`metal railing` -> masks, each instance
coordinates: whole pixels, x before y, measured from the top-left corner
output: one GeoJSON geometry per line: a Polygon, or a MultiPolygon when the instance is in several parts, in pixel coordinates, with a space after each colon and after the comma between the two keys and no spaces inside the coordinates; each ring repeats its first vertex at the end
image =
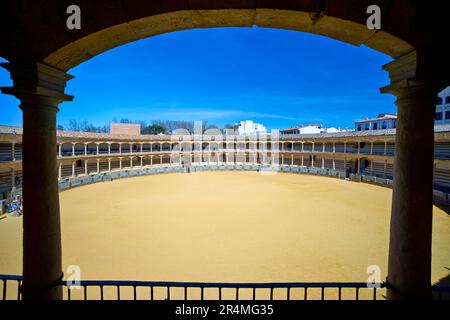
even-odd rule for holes
{"type": "MultiPolygon", "coordinates": [[[[377,300],[385,298],[384,293],[387,286],[383,283],[369,285],[363,282],[298,282],[276,283],[224,283],[188,282],[138,281],[100,280],[98,281],[82,281],[75,283],[64,281],[59,282],[63,287],[64,299],[69,300],[192,300],[377,300]],[[138,296],[138,290],[145,288],[146,290],[138,296]],[[88,290],[94,288],[98,289],[93,293],[88,290]],[[125,288],[132,289],[124,294],[125,288]],[[108,297],[104,296],[108,293],[108,297]]],[[[20,288],[22,277],[14,275],[0,275],[0,280],[3,285],[1,300],[21,300],[20,288]],[[12,291],[8,296],[8,290],[12,291]]],[[[433,286],[433,297],[437,300],[450,299],[450,286],[433,286]]]]}

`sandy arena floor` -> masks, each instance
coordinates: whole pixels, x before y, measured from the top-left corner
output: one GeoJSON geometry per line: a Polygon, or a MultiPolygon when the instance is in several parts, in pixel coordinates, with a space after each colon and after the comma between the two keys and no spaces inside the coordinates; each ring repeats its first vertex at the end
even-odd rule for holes
{"type": "MultiPolygon", "coordinates": [[[[282,174],[263,176],[255,172],[205,172],[188,174],[170,174],[130,178],[76,188],[61,193],[62,234],[63,240],[63,266],[80,265],[83,279],[163,280],[172,281],[233,282],[333,281],[367,281],[366,269],[370,265],[380,265],[381,279],[385,280],[387,265],[388,238],[391,189],[336,179],[304,175],[282,174]]],[[[21,274],[21,218],[9,217],[0,221],[0,274],[21,274]]],[[[436,207],[434,213],[432,280],[436,282],[450,274],[450,216],[436,207]]]]}

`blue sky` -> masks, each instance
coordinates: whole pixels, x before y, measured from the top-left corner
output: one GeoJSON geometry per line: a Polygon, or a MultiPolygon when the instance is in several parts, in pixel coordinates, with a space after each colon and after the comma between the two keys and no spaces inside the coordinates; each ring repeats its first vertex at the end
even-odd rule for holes
{"type": "MultiPolygon", "coordinates": [[[[128,44],[106,52],[68,71],[76,77],[68,83],[66,92],[75,96],[74,102],[61,104],[57,122],[64,125],[71,119],[87,120],[97,125],[108,124],[113,118],[150,121],[159,119],[170,120],[205,120],[211,124],[223,125],[249,119],[262,123],[272,129],[317,122],[329,126],[352,127],[355,120],[376,115],[383,112],[396,112],[393,96],[379,94],[379,88],[389,83],[388,76],[380,67],[392,59],[366,47],[357,47],[320,36],[292,31],[257,28],[220,28],[181,31],[157,36],[128,44]]],[[[0,124],[21,126],[21,112],[14,97],[0,95],[0,124]]],[[[3,68],[0,72],[0,86],[12,85],[8,74],[3,68]]]]}

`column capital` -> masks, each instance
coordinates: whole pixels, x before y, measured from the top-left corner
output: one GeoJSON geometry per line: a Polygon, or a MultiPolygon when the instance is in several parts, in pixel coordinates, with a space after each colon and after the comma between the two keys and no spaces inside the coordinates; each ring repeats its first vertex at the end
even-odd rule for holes
{"type": "MultiPolygon", "coordinates": [[[[427,92],[437,97],[438,92],[446,87],[447,83],[437,78],[428,78],[424,72],[419,70],[428,65],[425,57],[423,56],[418,57],[417,51],[415,50],[405,55],[400,57],[393,61],[384,65],[382,69],[389,73],[391,83],[388,85],[380,89],[380,93],[390,93],[397,97],[406,96],[415,96],[427,92]]],[[[434,70],[428,70],[428,73],[432,72],[434,70]]]]}
{"type": "Polygon", "coordinates": [[[0,89],[2,93],[12,95],[23,101],[33,102],[37,97],[47,101],[50,104],[56,105],[65,101],[73,101],[73,96],[64,93],[67,81],[75,78],[63,71],[39,62],[11,62],[9,63],[1,63],[0,66],[1,66],[10,72],[11,78],[13,81],[13,87],[1,87],[0,89]]]}

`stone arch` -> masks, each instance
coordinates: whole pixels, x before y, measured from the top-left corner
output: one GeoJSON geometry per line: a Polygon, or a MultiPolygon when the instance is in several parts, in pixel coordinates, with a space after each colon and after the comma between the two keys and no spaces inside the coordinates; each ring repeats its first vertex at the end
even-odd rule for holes
{"type": "MultiPolygon", "coordinates": [[[[385,31],[368,29],[365,23],[368,16],[366,12],[367,4],[363,3],[356,5],[351,0],[342,1],[341,7],[352,6],[352,12],[357,14],[350,15],[344,10],[339,10],[332,5],[325,6],[323,11],[316,5],[306,4],[312,1],[295,1],[300,3],[291,7],[271,1],[271,7],[260,7],[252,2],[255,7],[244,8],[240,5],[228,5],[227,9],[208,1],[199,1],[199,9],[182,8],[183,10],[170,9],[159,13],[142,11],[134,13],[132,19],[124,21],[123,17],[113,17],[101,24],[90,26],[75,39],[67,42],[47,53],[42,57],[42,61],[48,65],[66,71],[87,60],[108,50],[134,41],[169,32],[201,28],[234,27],[260,27],[284,29],[306,32],[331,38],[358,46],[364,45],[395,58],[402,56],[414,50],[414,46],[401,38],[412,39],[408,31],[399,28],[385,31]]],[[[155,1],[154,7],[162,6],[161,1],[155,1]]],[[[87,15],[91,14],[86,8],[87,15]]],[[[243,3],[248,1],[236,1],[243,3]]]]}

